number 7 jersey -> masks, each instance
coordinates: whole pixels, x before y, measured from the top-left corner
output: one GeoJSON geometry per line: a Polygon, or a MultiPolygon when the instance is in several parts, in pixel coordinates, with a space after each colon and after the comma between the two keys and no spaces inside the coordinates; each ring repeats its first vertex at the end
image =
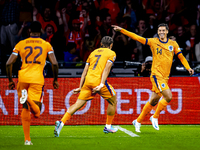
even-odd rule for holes
{"type": "Polygon", "coordinates": [[[85,82],[90,85],[91,84],[96,85],[100,84],[101,80],[102,74],[106,65],[107,61],[114,62],[116,58],[116,56],[115,52],[107,48],[100,48],[95,50],[89,55],[89,56],[86,62],[88,65],[89,63],[89,68],[86,76],[86,80],[85,82]]]}
{"type": "Polygon", "coordinates": [[[21,68],[18,73],[18,82],[31,83],[41,84],[44,85],[44,75],[43,75],[45,63],[46,63],[47,54],[53,53],[53,49],[50,43],[49,43],[38,37],[30,37],[17,43],[14,49],[12,54],[17,55],[19,54],[21,56],[22,64],[21,68]]]}

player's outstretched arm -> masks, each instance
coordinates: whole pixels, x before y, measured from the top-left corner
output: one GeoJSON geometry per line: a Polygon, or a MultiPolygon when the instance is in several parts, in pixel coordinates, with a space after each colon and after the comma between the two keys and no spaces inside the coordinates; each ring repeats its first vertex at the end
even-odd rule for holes
{"type": "Polygon", "coordinates": [[[109,61],[107,61],[107,63],[102,74],[101,82],[99,86],[98,86],[93,89],[93,93],[95,93],[101,90],[101,89],[104,85],[107,78],[109,74],[113,63],[109,61]]]}
{"type": "Polygon", "coordinates": [[[80,82],[79,88],[77,88],[73,90],[73,94],[78,94],[80,92],[85,80],[85,78],[87,74],[89,68],[89,64],[87,62],[86,64],[83,71],[80,82]]]}
{"type": "Polygon", "coordinates": [[[185,58],[181,52],[179,55],[178,53],[178,58],[179,58],[181,62],[188,71],[190,75],[193,75],[194,74],[194,70],[190,68],[190,67],[187,60],[185,58]]]}
{"type": "Polygon", "coordinates": [[[14,64],[18,56],[13,54],[11,54],[7,62],[6,63],[6,70],[9,81],[9,89],[14,89],[15,88],[15,84],[12,79],[12,68],[13,62],[14,64]]]}
{"type": "Polygon", "coordinates": [[[127,36],[128,36],[134,40],[135,40],[143,44],[147,44],[147,39],[136,34],[132,32],[130,32],[118,26],[114,25],[112,25],[113,29],[116,31],[118,31],[122,33],[127,36]]]}
{"type": "Polygon", "coordinates": [[[58,76],[58,63],[54,54],[55,53],[51,53],[47,55],[49,56],[48,57],[52,65],[52,69],[54,78],[53,85],[54,89],[58,89],[59,85],[57,80],[58,76]]]}

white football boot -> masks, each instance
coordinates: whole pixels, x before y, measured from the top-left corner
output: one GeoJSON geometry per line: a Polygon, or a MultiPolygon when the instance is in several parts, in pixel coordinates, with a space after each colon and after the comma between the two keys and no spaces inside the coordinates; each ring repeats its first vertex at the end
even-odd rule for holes
{"type": "Polygon", "coordinates": [[[137,119],[132,122],[132,123],[135,127],[135,131],[140,133],[141,132],[140,129],[141,123],[137,122],[137,119]]]}
{"type": "Polygon", "coordinates": [[[21,91],[21,95],[22,95],[20,99],[20,104],[24,104],[27,100],[28,96],[27,91],[28,90],[24,89],[21,91]]]}
{"type": "Polygon", "coordinates": [[[153,118],[153,114],[150,118],[151,123],[152,121],[152,127],[153,125],[154,129],[159,130],[158,122],[158,118],[153,118]]]}
{"type": "Polygon", "coordinates": [[[26,140],[24,144],[25,145],[32,145],[34,144],[30,141],[26,140]]]}

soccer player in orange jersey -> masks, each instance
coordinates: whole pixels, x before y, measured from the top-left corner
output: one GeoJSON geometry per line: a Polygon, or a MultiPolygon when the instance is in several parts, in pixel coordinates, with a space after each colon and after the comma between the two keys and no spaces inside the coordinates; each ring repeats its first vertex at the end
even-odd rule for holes
{"type": "Polygon", "coordinates": [[[73,90],[73,93],[76,94],[80,92],[80,94],[75,104],[72,105],[67,111],[61,120],[62,121],[57,121],[56,120],[54,133],[55,137],[59,137],[60,132],[66,121],[68,121],[73,114],[83,106],[84,106],[87,101],[93,99],[96,93],[100,95],[109,102],[107,110],[107,118],[106,125],[103,131],[106,133],[112,133],[117,131],[117,129],[113,128],[111,125],[115,114],[115,110],[117,102],[116,97],[116,93],[111,85],[107,82],[107,78],[113,63],[115,61],[116,57],[116,56],[115,52],[111,50],[113,45],[113,40],[110,36],[106,36],[102,38],[101,43],[101,48],[94,50],[89,56],[86,62],[86,64],[81,77],[79,88],[73,90]]]}
{"type": "Polygon", "coordinates": [[[167,24],[161,23],[163,24],[158,25],[158,28],[157,33],[159,37],[160,38],[144,38],[126,30],[114,25],[111,27],[113,27],[115,31],[119,31],[124,34],[132,38],[132,39],[142,43],[142,44],[149,45],[151,49],[153,57],[153,61],[151,70],[151,74],[150,79],[152,83],[152,89],[153,93],[152,94],[149,102],[147,102],[138,118],[132,122],[135,127],[135,132],[140,132],[140,129],[141,123],[146,115],[151,111],[153,107],[158,103],[158,105],[158,106],[154,115],[150,117],[153,127],[157,130],[159,130],[158,122],[158,118],[161,111],[166,108],[166,107],[171,100],[172,98],[172,94],[168,86],[168,81],[172,63],[174,54],[174,53],[179,56],[178,57],[184,66],[188,71],[190,75],[193,75],[194,73],[193,69],[191,69],[187,61],[183,55],[177,43],[167,38],[167,36],[169,29],[167,24]],[[158,102],[161,96],[163,96],[163,98],[159,103],[158,102]]]}
{"type": "Polygon", "coordinates": [[[40,38],[41,24],[38,22],[33,22],[31,25],[31,37],[21,41],[16,45],[13,51],[6,64],[6,69],[9,80],[9,89],[15,89],[15,84],[12,79],[12,66],[19,54],[21,56],[22,64],[21,68],[18,73],[18,81],[17,85],[18,97],[20,97],[20,102],[23,106],[21,116],[25,139],[25,145],[33,145],[30,138],[30,124],[31,118],[30,113],[31,111],[35,118],[39,118],[43,99],[43,95],[44,79],[43,72],[46,60],[47,54],[49,59],[52,64],[52,68],[54,76],[53,85],[54,88],[57,89],[59,85],[57,81],[58,71],[58,64],[56,59],[54,53],[52,46],[47,42],[40,38]]]}

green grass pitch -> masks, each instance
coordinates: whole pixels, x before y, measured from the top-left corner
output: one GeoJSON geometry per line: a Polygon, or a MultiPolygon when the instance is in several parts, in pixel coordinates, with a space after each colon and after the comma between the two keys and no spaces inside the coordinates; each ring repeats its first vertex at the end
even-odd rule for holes
{"type": "Polygon", "coordinates": [[[71,126],[65,125],[61,133],[59,138],[55,138],[53,133],[54,129],[54,126],[31,126],[31,139],[34,145],[30,146],[23,146],[24,142],[23,131],[22,126],[0,126],[0,150],[13,150],[17,149],[21,150],[25,149],[42,150],[65,150],[111,150],[146,150],[195,150],[200,149],[200,125],[160,125],[160,130],[156,131],[151,125],[141,125],[141,133],[135,133],[133,125],[118,125],[122,128],[130,131],[139,136],[137,137],[133,137],[120,130],[116,133],[105,134],[103,131],[104,126],[100,125],[80,126],[71,126]]]}

